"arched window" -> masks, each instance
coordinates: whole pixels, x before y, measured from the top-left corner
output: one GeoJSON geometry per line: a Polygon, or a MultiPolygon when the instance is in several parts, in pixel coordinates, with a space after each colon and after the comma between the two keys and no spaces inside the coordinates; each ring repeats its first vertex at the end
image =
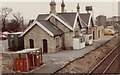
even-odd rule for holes
{"type": "Polygon", "coordinates": [[[29,39],[30,48],[34,48],[34,40],[33,39],[29,39]]]}

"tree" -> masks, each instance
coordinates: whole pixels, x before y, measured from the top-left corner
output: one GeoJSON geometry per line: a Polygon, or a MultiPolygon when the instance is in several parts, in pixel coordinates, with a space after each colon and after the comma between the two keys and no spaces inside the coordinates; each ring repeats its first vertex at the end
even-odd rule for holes
{"type": "Polygon", "coordinates": [[[12,9],[10,8],[5,7],[1,8],[2,20],[2,31],[6,31],[7,30],[6,27],[6,21],[7,17],[10,13],[11,11],[12,13],[12,9]]]}
{"type": "Polygon", "coordinates": [[[7,30],[10,32],[17,32],[18,25],[15,20],[12,19],[7,25],[7,30]]]}
{"type": "Polygon", "coordinates": [[[23,15],[22,17],[21,13],[17,12],[19,13],[14,13],[13,15],[14,19],[13,19],[17,26],[17,31],[23,31],[23,15]]]}

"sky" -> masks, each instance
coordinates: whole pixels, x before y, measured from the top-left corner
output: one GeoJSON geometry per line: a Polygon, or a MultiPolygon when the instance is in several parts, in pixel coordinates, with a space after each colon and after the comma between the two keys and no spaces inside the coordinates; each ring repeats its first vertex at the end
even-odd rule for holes
{"type": "MultiPolygon", "coordinates": [[[[3,7],[7,7],[12,8],[13,12],[10,14],[12,15],[12,13],[14,13],[19,12],[23,15],[24,19],[35,19],[39,13],[40,14],[49,13],[49,2],[52,0],[0,0],[0,8],[3,7]]],[[[81,14],[82,12],[86,12],[85,10],[85,6],[93,6],[93,13],[92,11],[94,18],[99,15],[106,15],[108,17],[114,16],[118,15],[118,0],[64,0],[65,4],[65,9],[67,12],[70,11],[68,12],[72,11],[76,11],[76,7],[78,2],[80,5],[80,10],[81,14]]],[[[60,12],[61,8],[60,10],[60,4],[62,0],[55,0],[56,4],[57,4],[56,7],[56,11],[59,12],[60,12]]]]}
{"type": "MultiPolygon", "coordinates": [[[[67,2],[80,2],[78,1],[85,2],[118,2],[120,0],[64,0],[67,2]]],[[[22,1],[27,2],[29,2],[27,1],[32,2],[49,2],[51,0],[0,0],[0,1],[5,2],[22,2],[20,1],[24,2],[22,1]]],[[[54,1],[61,2],[61,0],[60,0],[56,0],[54,1]]]]}

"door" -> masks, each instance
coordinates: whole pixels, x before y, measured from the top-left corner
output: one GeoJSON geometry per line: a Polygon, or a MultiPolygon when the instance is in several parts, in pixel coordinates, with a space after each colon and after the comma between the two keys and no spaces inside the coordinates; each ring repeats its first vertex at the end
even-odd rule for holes
{"type": "Polygon", "coordinates": [[[47,41],[46,39],[43,39],[43,52],[46,53],[48,52],[47,41]]]}
{"type": "Polygon", "coordinates": [[[34,40],[33,39],[29,39],[30,47],[30,48],[34,48],[34,40]]]}
{"type": "Polygon", "coordinates": [[[100,29],[98,32],[98,38],[100,38],[100,29]]]}

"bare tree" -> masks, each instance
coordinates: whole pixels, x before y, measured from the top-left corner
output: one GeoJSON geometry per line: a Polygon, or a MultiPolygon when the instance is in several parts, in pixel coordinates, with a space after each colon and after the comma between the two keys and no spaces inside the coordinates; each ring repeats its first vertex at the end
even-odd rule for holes
{"type": "Polygon", "coordinates": [[[23,31],[23,15],[22,17],[21,13],[17,12],[19,13],[14,13],[13,15],[15,23],[16,21],[17,27],[17,31],[23,31]]]}
{"type": "Polygon", "coordinates": [[[7,7],[2,7],[4,8],[1,8],[2,20],[2,31],[6,31],[6,21],[7,17],[10,13],[11,11],[12,13],[12,9],[7,7]]]}

